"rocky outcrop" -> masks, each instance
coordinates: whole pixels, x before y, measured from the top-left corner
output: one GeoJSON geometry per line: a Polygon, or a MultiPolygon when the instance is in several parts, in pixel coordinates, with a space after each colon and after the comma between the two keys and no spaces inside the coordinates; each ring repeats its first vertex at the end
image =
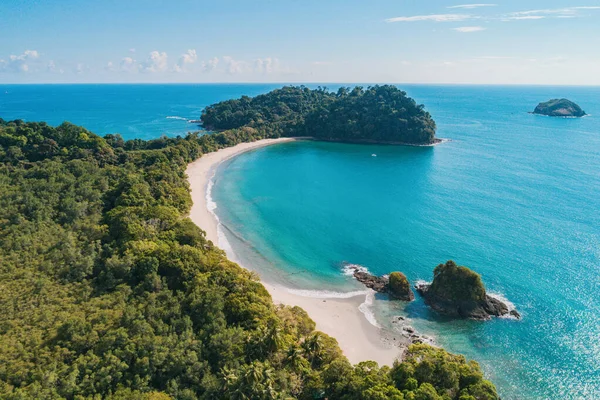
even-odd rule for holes
{"type": "Polygon", "coordinates": [[[580,106],[569,100],[562,98],[564,99],[553,99],[546,102],[542,102],[534,110],[533,114],[537,114],[556,117],[582,117],[587,114],[582,110],[580,106]]]}
{"type": "Polygon", "coordinates": [[[387,287],[389,280],[386,276],[380,277],[370,274],[357,268],[356,267],[353,274],[354,278],[369,288],[374,290],[380,293],[387,293],[387,287]]]}
{"type": "Polygon", "coordinates": [[[510,309],[506,303],[487,294],[479,275],[465,267],[456,265],[452,260],[446,263],[438,265],[434,271],[434,279],[432,283],[418,283],[415,287],[416,291],[424,298],[425,303],[438,312],[452,317],[485,320],[489,319],[493,316],[512,316],[520,319],[520,314],[514,309],[510,309]]]}
{"type": "Polygon", "coordinates": [[[370,274],[358,267],[352,267],[353,271],[353,277],[366,286],[380,293],[386,293],[391,297],[405,301],[410,301],[414,300],[414,295],[406,278],[401,272],[394,272],[389,276],[381,276],[381,277],[370,274]]]}
{"type": "Polygon", "coordinates": [[[397,299],[404,301],[410,301],[414,300],[414,294],[411,289],[410,284],[408,280],[404,274],[400,272],[392,272],[389,276],[388,285],[387,290],[389,295],[397,299]]]}

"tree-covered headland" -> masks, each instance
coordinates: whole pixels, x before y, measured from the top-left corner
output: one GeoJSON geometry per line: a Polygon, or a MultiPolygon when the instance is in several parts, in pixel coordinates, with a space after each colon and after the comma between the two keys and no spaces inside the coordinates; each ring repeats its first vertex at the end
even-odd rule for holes
{"type": "Polygon", "coordinates": [[[364,87],[341,88],[335,93],[322,88],[314,90],[303,87],[288,86],[252,98],[245,96],[239,99],[225,101],[207,107],[202,113],[201,120],[204,127],[209,130],[220,131],[243,129],[249,129],[259,132],[266,137],[293,137],[304,136],[322,140],[375,143],[417,144],[422,145],[432,144],[439,140],[435,138],[436,125],[429,113],[425,111],[423,105],[419,105],[403,91],[391,85],[364,87]]]}
{"type": "Polygon", "coordinates": [[[334,399],[498,399],[494,385],[484,379],[477,363],[426,345],[412,345],[403,361],[390,368],[369,361],[353,366],[344,357],[334,339],[314,330],[315,324],[301,308],[274,305],[256,275],[231,262],[187,216],[192,202],[185,172],[187,164],[210,151],[262,137],[250,127],[210,135],[125,141],[118,134],[101,137],[67,122],[55,128],[44,123],[0,122],[0,330],[0,399],[334,399]]]}

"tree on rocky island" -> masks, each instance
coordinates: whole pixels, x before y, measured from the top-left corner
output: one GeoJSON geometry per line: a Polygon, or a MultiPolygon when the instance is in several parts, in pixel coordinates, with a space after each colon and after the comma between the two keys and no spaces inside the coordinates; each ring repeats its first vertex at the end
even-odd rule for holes
{"type": "Polygon", "coordinates": [[[539,103],[532,114],[537,114],[555,117],[582,117],[586,115],[586,114],[580,106],[573,102],[567,99],[564,98],[560,99],[553,99],[546,102],[539,103]]]}
{"type": "Polygon", "coordinates": [[[520,319],[519,313],[515,310],[510,310],[504,302],[488,295],[480,275],[466,267],[457,265],[454,261],[450,260],[443,264],[439,264],[434,270],[434,278],[431,284],[419,284],[415,286],[417,290],[424,298],[425,302],[435,310],[443,314],[460,318],[487,319],[493,316],[511,315],[520,319]]]}
{"type": "Polygon", "coordinates": [[[411,289],[410,284],[407,278],[403,273],[399,272],[393,272],[389,274],[388,291],[389,295],[400,300],[409,301],[414,300],[414,295],[411,289]]]}
{"type": "Polygon", "coordinates": [[[457,265],[454,261],[450,260],[443,264],[439,264],[434,270],[434,279],[428,291],[428,295],[444,299],[452,299],[455,301],[469,301],[480,302],[484,300],[486,295],[486,291],[482,281],[480,275],[466,267],[457,265]]]}
{"type": "Polygon", "coordinates": [[[387,294],[392,298],[405,301],[410,301],[414,300],[414,296],[407,278],[402,272],[393,272],[388,275],[379,276],[373,275],[357,267],[349,267],[354,270],[353,276],[367,287],[377,292],[387,294]]]}

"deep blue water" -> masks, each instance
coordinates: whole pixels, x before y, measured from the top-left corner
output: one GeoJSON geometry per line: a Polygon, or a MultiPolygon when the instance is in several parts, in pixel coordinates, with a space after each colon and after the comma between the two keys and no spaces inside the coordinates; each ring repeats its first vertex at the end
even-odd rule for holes
{"type": "MultiPolygon", "coordinates": [[[[247,265],[259,268],[268,278],[301,289],[347,291],[360,287],[340,271],[342,262],[361,264],[377,275],[400,269],[412,280],[430,280],[434,266],[450,258],[481,273],[487,288],[508,298],[524,314],[521,321],[501,319],[485,322],[443,320],[428,310],[419,298],[407,307],[380,299],[373,306],[380,323],[387,327],[389,315],[407,315],[418,330],[433,336],[444,347],[479,361],[505,399],[600,399],[600,88],[564,87],[431,86],[401,85],[416,100],[425,104],[438,124],[438,136],[453,140],[433,148],[420,148],[301,142],[278,145],[247,153],[222,165],[217,174],[213,195],[237,256],[247,265]],[[579,103],[592,116],[581,119],[554,119],[527,114],[539,101],[565,96],[579,103]]],[[[45,120],[54,125],[68,119],[99,134],[120,133],[127,139],[183,134],[197,128],[186,120],[198,118],[204,106],[223,99],[266,92],[278,85],[0,85],[0,117],[6,119],[45,120]]]]}
{"type": "Polygon", "coordinates": [[[244,95],[253,96],[274,89],[279,85],[233,85],[151,84],[120,85],[116,84],[30,85],[0,85],[0,117],[6,120],[21,119],[28,121],[45,121],[53,125],[68,121],[85,127],[95,133],[101,135],[119,133],[126,139],[140,138],[151,139],[165,135],[169,136],[184,135],[189,131],[198,131],[198,126],[187,121],[199,119],[202,109],[213,103],[244,95]]]}
{"type": "Polygon", "coordinates": [[[228,236],[241,262],[263,271],[264,278],[302,289],[348,291],[358,288],[351,278],[342,274],[342,262],[361,264],[377,275],[401,270],[412,280],[431,280],[433,267],[450,258],[481,273],[488,289],[509,299],[523,313],[523,320],[496,319],[488,322],[448,321],[430,312],[419,299],[406,307],[383,300],[376,301],[374,307],[379,323],[388,327],[390,315],[407,315],[418,330],[433,337],[444,347],[479,361],[505,399],[600,399],[600,88],[408,86],[406,91],[429,109],[439,126],[438,136],[453,140],[433,148],[421,148],[302,142],[277,145],[244,154],[223,165],[217,173],[213,196],[219,206],[216,211],[229,230],[228,236]],[[527,114],[539,101],[561,96],[570,97],[592,115],[582,119],[555,119],[527,114]]]}

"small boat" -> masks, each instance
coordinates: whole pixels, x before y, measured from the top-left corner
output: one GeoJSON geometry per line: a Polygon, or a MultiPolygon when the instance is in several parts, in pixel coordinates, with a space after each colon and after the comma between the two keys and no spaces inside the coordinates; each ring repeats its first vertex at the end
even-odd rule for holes
{"type": "Polygon", "coordinates": [[[373,153],[371,156],[373,157],[377,157],[377,155],[373,153]]]}

